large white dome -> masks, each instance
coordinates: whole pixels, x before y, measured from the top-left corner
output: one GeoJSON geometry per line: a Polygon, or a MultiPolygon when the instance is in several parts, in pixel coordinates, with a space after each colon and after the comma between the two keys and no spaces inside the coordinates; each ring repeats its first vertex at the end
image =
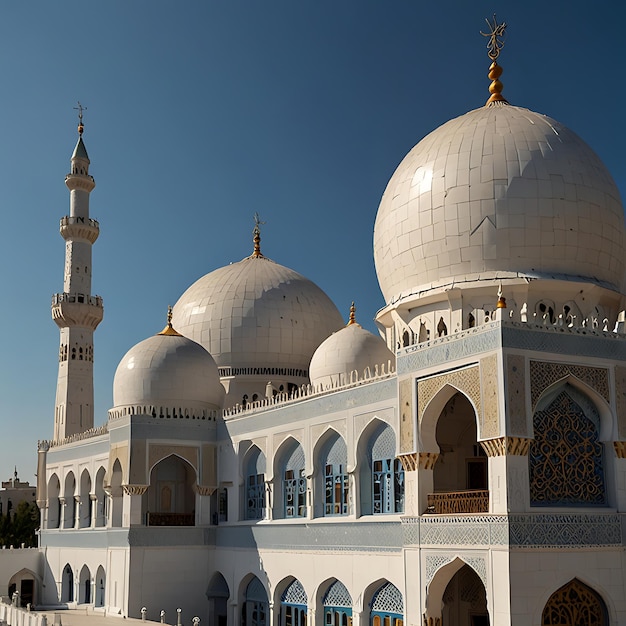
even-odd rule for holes
{"type": "Polygon", "coordinates": [[[617,188],[609,172],[589,146],[570,130],[546,116],[515,106],[501,105],[477,109],[446,123],[419,142],[402,161],[389,181],[378,210],[374,233],[374,256],[380,286],[387,304],[432,287],[496,277],[495,272],[509,272],[521,276],[582,278],[618,290],[623,289],[625,228],[623,210],[617,188]]]}
{"type": "Polygon", "coordinates": [[[344,324],[336,307],[324,292],[312,282],[296,272],[261,255],[253,255],[240,261],[218,269],[197,280],[180,298],[174,307],[173,324],[179,332],[203,345],[215,359],[222,376],[239,375],[261,375],[267,380],[281,376],[308,378],[308,366],[314,351],[325,338],[344,324]]]}
{"type": "Polygon", "coordinates": [[[114,377],[113,395],[114,407],[129,406],[152,406],[169,410],[197,415],[204,410],[214,410],[222,407],[225,391],[219,380],[217,367],[211,355],[199,344],[174,332],[165,331],[139,343],[128,351],[119,364],[114,377]]]}

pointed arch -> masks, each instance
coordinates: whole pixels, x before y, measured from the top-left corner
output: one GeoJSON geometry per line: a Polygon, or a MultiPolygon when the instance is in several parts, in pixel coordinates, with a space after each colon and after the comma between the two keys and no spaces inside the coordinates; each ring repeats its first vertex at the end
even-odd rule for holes
{"type": "Polygon", "coordinates": [[[61,603],[70,603],[74,601],[74,577],[72,568],[68,562],[62,569],[61,586],[61,603]]]}
{"type": "Polygon", "coordinates": [[[48,498],[47,503],[47,528],[52,529],[59,528],[62,515],[62,508],[60,488],[60,481],[56,473],[53,473],[48,480],[47,493],[48,498]]]}
{"type": "Polygon", "coordinates": [[[364,607],[369,608],[369,626],[402,626],[404,619],[404,600],[403,595],[399,588],[389,581],[385,579],[380,579],[367,587],[364,593],[364,607]]]}
{"type": "Polygon", "coordinates": [[[305,466],[305,457],[304,450],[300,442],[293,437],[289,436],[281,444],[274,457],[274,504],[273,515],[274,519],[283,518],[301,518],[307,515],[306,497],[307,489],[307,480],[305,466]]]}
{"type": "Polygon", "coordinates": [[[91,492],[92,483],[90,473],[86,467],[81,474],[80,483],[79,500],[78,504],[79,508],[79,519],[78,528],[84,528],[91,526],[92,509],[91,492]]]}
{"type": "Polygon", "coordinates": [[[227,623],[228,607],[228,600],[231,594],[228,584],[223,575],[219,572],[215,572],[212,577],[207,588],[206,594],[209,604],[209,609],[208,613],[213,616],[213,623],[218,626],[227,623]]]}
{"type": "Polygon", "coordinates": [[[149,486],[142,502],[142,509],[148,507],[143,513],[148,513],[148,525],[171,526],[193,526],[195,522],[196,495],[194,489],[197,479],[195,468],[185,459],[178,454],[172,453],[161,459],[151,467],[149,477],[149,486]]]}
{"type": "Polygon", "coordinates": [[[427,583],[424,612],[427,617],[437,618],[441,618],[444,604],[444,595],[449,585],[457,574],[465,567],[469,568],[478,578],[486,595],[485,578],[485,574],[478,571],[471,562],[466,561],[462,556],[457,555],[443,562],[432,574],[430,579],[427,583]]]}
{"type": "Polygon", "coordinates": [[[314,496],[316,517],[348,515],[349,511],[349,480],[347,466],[347,448],[345,439],[334,429],[330,428],[325,431],[316,444],[314,461],[315,465],[315,492],[314,496]]]}
{"type": "Polygon", "coordinates": [[[86,564],[81,569],[79,576],[78,601],[79,604],[92,604],[92,599],[91,586],[92,584],[90,571],[86,564]]]}
{"type": "MultiPolygon", "coordinates": [[[[38,574],[27,568],[23,568],[9,578],[8,588],[19,592],[20,606],[25,607],[29,604],[33,605],[37,604],[41,588],[42,582],[41,578],[38,574]]],[[[9,598],[12,598],[12,592],[9,592],[9,598]]]]}
{"type": "Polygon", "coordinates": [[[605,470],[603,446],[599,437],[601,419],[594,403],[577,388],[567,384],[558,386],[539,403],[533,415],[534,438],[529,447],[530,499],[531,506],[606,506],[608,502],[605,479],[605,470]]]}
{"type": "Polygon", "coordinates": [[[63,514],[63,528],[67,529],[75,527],[75,512],[76,503],[75,499],[76,491],[76,480],[73,472],[69,471],[65,476],[63,494],[65,504],[63,514]]]}
{"type": "Polygon", "coordinates": [[[433,396],[424,408],[418,425],[421,451],[428,452],[440,452],[436,437],[436,430],[439,419],[446,405],[452,397],[458,393],[465,397],[471,405],[474,412],[477,433],[480,432],[479,416],[480,412],[471,396],[460,387],[450,382],[446,382],[441,387],[433,396]]]}
{"type": "Polygon", "coordinates": [[[96,499],[94,503],[96,510],[95,523],[96,527],[102,527],[106,525],[106,493],[104,489],[106,470],[104,466],[100,466],[97,471],[95,481],[95,495],[96,499]]]}
{"type": "Polygon", "coordinates": [[[353,601],[350,592],[340,580],[334,578],[334,581],[327,586],[321,600],[324,613],[324,624],[335,626],[352,626],[353,601]]]}
{"type": "Polygon", "coordinates": [[[266,457],[262,450],[256,444],[252,444],[244,456],[242,463],[242,471],[244,479],[242,486],[242,505],[243,519],[250,520],[259,520],[264,518],[267,504],[265,479],[267,466],[266,457]]]}
{"type": "Polygon", "coordinates": [[[576,389],[581,393],[589,398],[589,401],[593,403],[600,417],[599,438],[602,441],[612,441],[614,437],[613,433],[615,420],[610,406],[604,398],[600,394],[581,379],[571,374],[570,373],[544,389],[535,401],[534,412],[545,408],[559,393],[564,388],[568,385],[576,389]]]}
{"type": "Polygon", "coordinates": [[[122,527],[122,506],[123,502],[122,477],[122,465],[119,458],[116,458],[112,465],[110,485],[110,500],[111,504],[110,511],[110,525],[113,527],[122,527]]]}
{"type": "Polygon", "coordinates": [[[586,626],[590,624],[597,626],[608,626],[608,608],[602,597],[592,588],[584,583],[579,578],[574,578],[554,592],[547,601],[542,611],[541,626],[551,626],[565,624],[569,626],[586,626]]]}
{"type": "Polygon", "coordinates": [[[97,607],[105,607],[106,589],[106,572],[101,564],[96,571],[96,576],[94,582],[95,590],[95,594],[94,605],[97,607]]]}
{"type": "Polygon", "coordinates": [[[396,458],[397,448],[397,436],[392,426],[378,418],[373,418],[363,430],[357,444],[357,451],[359,483],[359,502],[361,515],[399,513],[404,512],[404,472],[400,460],[396,458]]]}
{"type": "Polygon", "coordinates": [[[301,582],[292,575],[280,581],[276,588],[274,598],[274,607],[280,607],[279,616],[279,626],[307,626],[308,602],[308,596],[301,582]]]}
{"type": "Polygon", "coordinates": [[[242,599],[241,626],[270,626],[269,621],[269,603],[267,590],[259,578],[254,575],[248,575],[242,581],[240,588],[240,595],[242,599]]]}

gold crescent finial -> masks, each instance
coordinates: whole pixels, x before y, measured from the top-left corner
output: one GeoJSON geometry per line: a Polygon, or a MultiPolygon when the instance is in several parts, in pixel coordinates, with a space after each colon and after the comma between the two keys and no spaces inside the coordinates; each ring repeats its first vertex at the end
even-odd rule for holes
{"type": "Polygon", "coordinates": [[[499,78],[503,72],[502,67],[498,65],[497,60],[501,51],[504,46],[504,39],[506,23],[498,24],[494,13],[493,19],[493,23],[486,19],[487,24],[491,31],[487,33],[480,32],[485,37],[490,37],[487,45],[488,55],[492,62],[489,68],[488,76],[491,81],[489,88],[491,96],[486,102],[486,106],[490,106],[495,103],[502,104],[508,104],[507,100],[502,96],[503,85],[499,78]]]}
{"type": "Polygon", "coordinates": [[[157,335],[178,336],[183,336],[173,328],[172,324],[173,310],[171,305],[168,306],[167,321],[167,326],[157,335]]]}
{"type": "Polygon", "coordinates": [[[262,221],[261,222],[259,214],[255,211],[254,216],[255,226],[253,230],[253,239],[254,247],[252,257],[263,257],[260,248],[260,243],[261,239],[260,234],[260,225],[264,225],[266,223],[262,221]]]}
{"type": "Polygon", "coordinates": [[[83,117],[83,111],[88,109],[85,107],[78,101],[78,106],[73,109],[78,111],[79,124],[78,122],[78,132],[81,138],[84,130],[83,117]]]}

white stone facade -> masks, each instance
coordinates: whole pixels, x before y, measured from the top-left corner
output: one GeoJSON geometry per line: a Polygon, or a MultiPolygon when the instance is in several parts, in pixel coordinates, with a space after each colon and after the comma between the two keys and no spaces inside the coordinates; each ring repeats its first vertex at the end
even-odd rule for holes
{"type": "Polygon", "coordinates": [[[129,350],[116,374],[114,403],[105,427],[55,432],[55,439],[39,445],[38,503],[42,511],[41,565],[34,591],[34,604],[80,606],[136,618],[146,606],[148,619],[175,621],[177,608],[218,626],[341,626],[460,625],[626,624],[625,530],[626,525],[626,336],[624,332],[624,215],[614,183],[598,159],[576,135],[550,119],[504,103],[454,119],[418,144],[397,169],[382,200],[375,229],[375,261],[386,304],[376,319],[387,346],[353,324],[328,337],[342,325],[335,308],[316,285],[261,256],[258,223],[252,256],[200,278],[181,298],[165,331],[129,350]]]}

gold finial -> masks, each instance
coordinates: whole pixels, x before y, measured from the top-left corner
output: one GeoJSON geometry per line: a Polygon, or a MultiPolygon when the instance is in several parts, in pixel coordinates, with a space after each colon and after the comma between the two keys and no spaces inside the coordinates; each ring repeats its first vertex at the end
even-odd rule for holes
{"type": "Polygon", "coordinates": [[[260,225],[264,225],[266,223],[262,221],[261,222],[259,214],[256,211],[254,215],[255,226],[253,230],[253,238],[254,248],[252,256],[255,257],[263,257],[260,248],[260,243],[261,239],[260,234],[260,225]]]}
{"type": "Polygon", "coordinates": [[[182,336],[173,328],[172,323],[173,310],[171,306],[168,306],[167,321],[167,326],[157,335],[178,336],[182,336]]]}
{"type": "Polygon", "coordinates": [[[488,76],[491,81],[489,88],[491,95],[487,101],[485,106],[489,106],[495,103],[499,103],[508,104],[507,100],[502,96],[503,85],[499,78],[503,72],[502,67],[498,65],[497,60],[501,51],[504,46],[504,39],[506,23],[498,24],[496,18],[495,13],[491,24],[487,18],[486,21],[490,29],[490,33],[484,33],[481,31],[482,36],[489,37],[487,45],[488,55],[492,62],[489,69],[488,76]]]}
{"type": "Polygon", "coordinates": [[[80,102],[79,100],[78,102],[78,106],[73,108],[75,109],[73,110],[78,110],[78,119],[79,117],[78,132],[81,138],[84,130],[83,117],[83,111],[88,109],[86,108],[88,107],[83,107],[80,102]]]}
{"type": "Polygon", "coordinates": [[[506,301],[506,300],[503,296],[502,287],[501,283],[498,292],[498,300],[496,306],[497,309],[502,309],[507,308],[506,301]]]}
{"type": "Polygon", "coordinates": [[[357,326],[361,326],[356,322],[356,315],[355,317],[356,309],[355,305],[354,300],[351,305],[350,310],[349,320],[347,326],[353,325],[356,324],[357,326]]]}

